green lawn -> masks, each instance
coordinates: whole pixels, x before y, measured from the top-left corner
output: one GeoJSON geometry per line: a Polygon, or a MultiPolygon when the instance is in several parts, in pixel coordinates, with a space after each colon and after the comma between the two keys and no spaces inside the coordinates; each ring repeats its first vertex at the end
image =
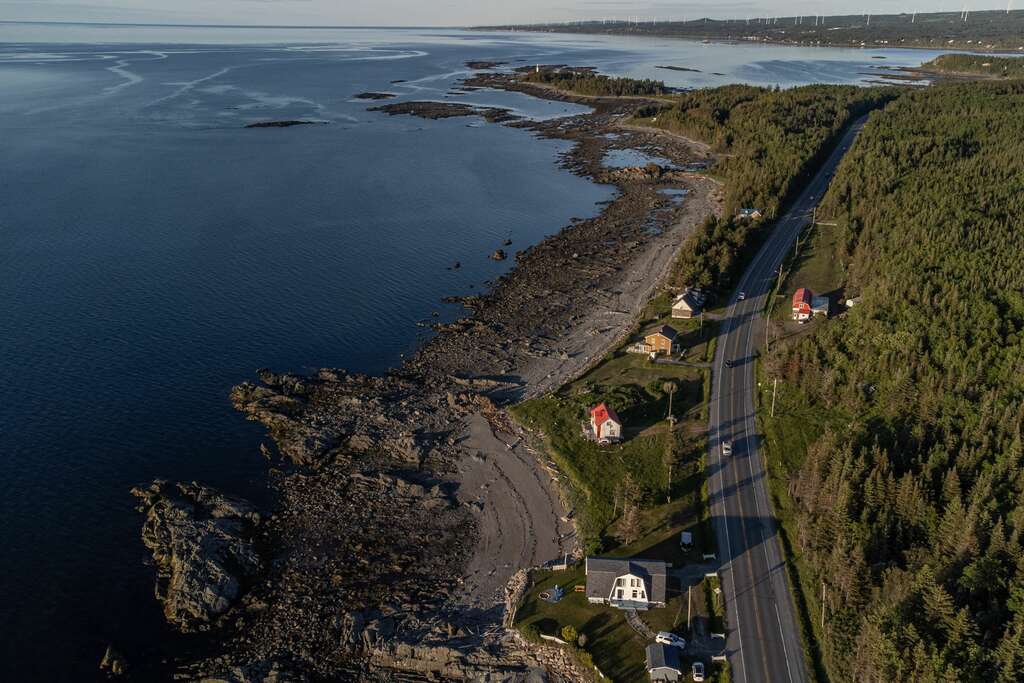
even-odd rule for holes
{"type": "MultiPolygon", "coordinates": [[[[543,433],[549,453],[568,480],[568,492],[574,507],[582,543],[588,552],[615,546],[612,526],[621,510],[617,510],[614,502],[617,488],[628,474],[643,493],[645,506],[665,501],[669,494],[673,500],[686,499],[687,507],[686,515],[695,525],[702,508],[700,491],[703,480],[701,461],[702,440],[680,438],[680,458],[673,468],[670,488],[663,458],[666,442],[669,437],[667,422],[658,427],[653,421],[668,400],[649,398],[646,405],[622,411],[622,418],[627,424],[640,425],[644,433],[636,434],[637,426],[626,430],[626,440],[620,444],[601,446],[584,438],[580,426],[587,407],[605,399],[616,406],[615,389],[608,389],[598,393],[588,392],[579,396],[550,395],[522,403],[511,410],[516,418],[528,428],[543,433]]],[[[675,405],[687,406],[681,389],[674,399],[675,405]]],[[[677,433],[682,433],[686,426],[676,426],[677,433]]],[[[643,391],[631,385],[636,393],[643,391]]]]}
{"type": "Polygon", "coordinates": [[[644,649],[647,643],[628,625],[622,611],[606,606],[589,604],[583,592],[574,592],[572,586],[585,584],[584,567],[580,564],[576,568],[562,572],[548,572],[537,577],[536,585],[527,595],[516,616],[516,626],[522,630],[529,624],[536,624],[542,634],[558,635],[564,625],[572,625],[587,638],[586,650],[590,653],[599,669],[614,681],[642,681],[646,679],[644,663],[644,649]],[[553,605],[539,599],[540,592],[552,589],[556,583],[567,591],[560,603],[553,605]]]}

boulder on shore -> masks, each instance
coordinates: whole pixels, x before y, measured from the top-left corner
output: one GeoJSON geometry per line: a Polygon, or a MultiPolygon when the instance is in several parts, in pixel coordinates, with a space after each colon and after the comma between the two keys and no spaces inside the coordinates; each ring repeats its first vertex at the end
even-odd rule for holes
{"type": "Polygon", "coordinates": [[[507,256],[506,252],[502,249],[498,249],[491,254],[490,258],[497,261],[501,261],[506,260],[507,256]]]}
{"type": "Polygon", "coordinates": [[[134,488],[131,493],[140,499],[139,509],[147,515],[142,530],[143,543],[152,551],[157,571],[155,594],[163,604],[165,617],[183,632],[206,631],[218,617],[226,612],[242,594],[243,587],[262,567],[254,546],[253,536],[261,518],[254,507],[245,501],[197,484],[174,483],[158,480],[146,488],[134,488]]]}

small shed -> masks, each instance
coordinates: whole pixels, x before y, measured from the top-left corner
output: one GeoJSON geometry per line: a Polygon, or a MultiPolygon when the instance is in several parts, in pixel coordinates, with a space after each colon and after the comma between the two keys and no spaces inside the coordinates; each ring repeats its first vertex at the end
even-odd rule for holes
{"type": "Polygon", "coordinates": [[[822,295],[813,295],[811,301],[811,312],[816,315],[819,314],[829,317],[831,310],[830,297],[822,295]]]}
{"type": "Polygon", "coordinates": [[[646,668],[652,682],[669,682],[673,683],[682,679],[682,671],[677,647],[656,643],[646,646],[646,668]]]}

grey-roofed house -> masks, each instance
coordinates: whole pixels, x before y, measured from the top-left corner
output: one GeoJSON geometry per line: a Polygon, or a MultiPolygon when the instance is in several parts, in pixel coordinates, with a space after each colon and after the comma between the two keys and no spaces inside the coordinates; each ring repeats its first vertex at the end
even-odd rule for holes
{"type": "Polygon", "coordinates": [[[687,287],[684,291],[677,296],[672,305],[671,314],[671,318],[688,319],[699,315],[706,299],[706,297],[702,291],[697,289],[687,287]]]}
{"type": "Polygon", "coordinates": [[[677,647],[657,643],[646,646],[646,667],[651,681],[664,682],[676,682],[682,678],[682,671],[677,647]]]}
{"type": "Polygon", "coordinates": [[[811,304],[811,308],[812,314],[818,314],[825,315],[827,318],[830,314],[831,310],[830,300],[828,296],[822,295],[812,295],[811,304]]]}
{"type": "Polygon", "coordinates": [[[666,590],[668,570],[668,563],[660,560],[649,560],[634,558],[613,558],[587,557],[585,563],[587,600],[592,603],[607,604],[620,609],[636,609],[645,610],[651,607],[663,607],[666,603],[666,590]]]}

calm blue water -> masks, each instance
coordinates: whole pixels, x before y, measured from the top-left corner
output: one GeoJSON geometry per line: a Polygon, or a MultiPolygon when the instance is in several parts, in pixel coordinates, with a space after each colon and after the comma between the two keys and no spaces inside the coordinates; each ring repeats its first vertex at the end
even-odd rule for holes
{"type": "MultiPolygon", "coordinates": [[[[113,642],[138,662],[179,646],[162,622],[128,488],[157,476],[200,480],[259,499],[266,473],[257,449],[262,431],[231,411],[227,391],[262,366],[301,371],[329,365],[379,373],[416,347],[423,330],[414,324],[436,311],[448,319],[458,312],[439,303],[442,296],[479,291],[510,266],[486,258],[507,237],[518,250],[565,225],[571,217],[594,215],[613,191],[570,175],[556,165],[566,145],[471,119],[431,121],[373,113],[351,96],[365,90],[388,90],[406,98],[451,100],[510,107],[535,118],[567,115],[581,108],[504,93],[447,94],[469,59],[594,64],[611,73],[654,75],[652,64],[711,65],[730,79],[789,85],[816,80],[856,82],[870,52],[695,45],[654,41],[422,31],[183,29],[0,24],[0,453],[5,475],[0,483],[0,539],[6,560],[0,590],[0,680],[80,680],[93,678],[106,643],[113,642]],[[247,122],[297,118],[325,121],[326,125],[246,130],[247,122]]],[[[700,84],[708,75],[659,71],[673,85],[700,84]]],[[[924,62],[929,53],[888,51],[888,64],[924,62]]]]}

